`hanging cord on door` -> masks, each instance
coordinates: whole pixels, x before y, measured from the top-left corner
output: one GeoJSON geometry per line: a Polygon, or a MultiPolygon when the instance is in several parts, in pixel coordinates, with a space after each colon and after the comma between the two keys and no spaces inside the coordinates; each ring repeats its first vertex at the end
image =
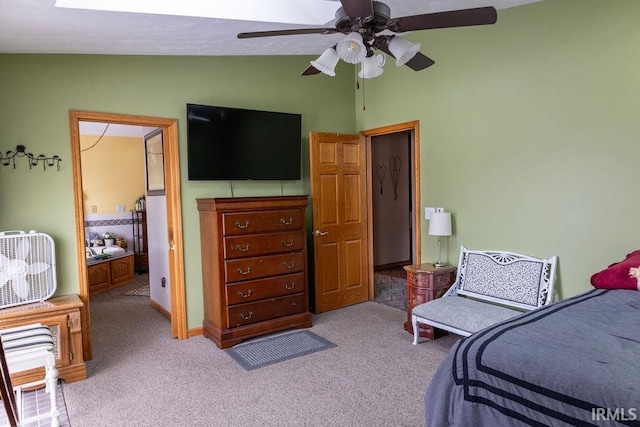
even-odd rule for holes
{"type": "Polygon", "coordinates": [[[391,155],[389,159],[389,163],[392,183],[394,187],[394,200],[397,200],[398,196],[397,188],[398,184],[401,165],[401,158],[391,155]]]}
{"type": "Polygon", "coordinates": [[[383,183],[386,173],[386,167],[381,165],[378,165],[376,170],[377,178],[380,184],[380,194],[383,194],[383,183]]]}

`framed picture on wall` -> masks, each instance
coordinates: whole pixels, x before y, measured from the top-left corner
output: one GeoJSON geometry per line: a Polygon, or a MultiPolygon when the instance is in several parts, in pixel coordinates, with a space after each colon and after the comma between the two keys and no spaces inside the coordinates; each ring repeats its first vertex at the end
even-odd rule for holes
{"type": "Polygon", "coordinates": [[[163,148],[162,129],[158,129],[144,136],[146,171],[146,175],[147,195],[165,195],[164,161],[163,148]]]}

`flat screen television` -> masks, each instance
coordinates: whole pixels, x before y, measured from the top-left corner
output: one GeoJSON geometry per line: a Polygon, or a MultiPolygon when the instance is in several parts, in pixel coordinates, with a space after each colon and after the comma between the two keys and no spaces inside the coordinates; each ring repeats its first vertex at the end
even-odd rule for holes
{"type": "Polygon", "coordinates": [[[187,132],[188,180],[301,180],[301,115],[297,114],[192,104],[187,104],[187,132]]]}

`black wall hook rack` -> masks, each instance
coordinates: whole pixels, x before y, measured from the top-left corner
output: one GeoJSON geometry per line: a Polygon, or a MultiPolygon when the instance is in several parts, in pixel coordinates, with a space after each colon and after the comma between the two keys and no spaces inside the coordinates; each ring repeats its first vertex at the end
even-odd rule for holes
{"type": "Polygon", "coordinates": [[[60,163],[62,160],[59,156],[55,155],[51,157],[48,157],[42,154],[35,156],[31,153],[27,152],[24,145],[16,145],[16,152],[9,150],[4,155],[0,151],[0,165],[5,166],[12,164],[15,170],[15,157],[28,157],[29,170],[36,166],[42,161],[44,171],[48,167],[57,166],[57,170],[60,171],[60,163]]]}

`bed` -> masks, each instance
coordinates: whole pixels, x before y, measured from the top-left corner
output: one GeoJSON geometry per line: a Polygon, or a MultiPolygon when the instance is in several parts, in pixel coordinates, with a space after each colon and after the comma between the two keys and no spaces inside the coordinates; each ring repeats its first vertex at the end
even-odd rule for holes
{"type": "Polygon", "coordinates": [[[425,417],[427,426],[506,426],[533,425],[558,426],[575,425],[640,426],[640,291],[628,289],[595,289],[574,297],[560,301],[483,330],[456,343],[434,375],[425,395],[425,417]]]}

